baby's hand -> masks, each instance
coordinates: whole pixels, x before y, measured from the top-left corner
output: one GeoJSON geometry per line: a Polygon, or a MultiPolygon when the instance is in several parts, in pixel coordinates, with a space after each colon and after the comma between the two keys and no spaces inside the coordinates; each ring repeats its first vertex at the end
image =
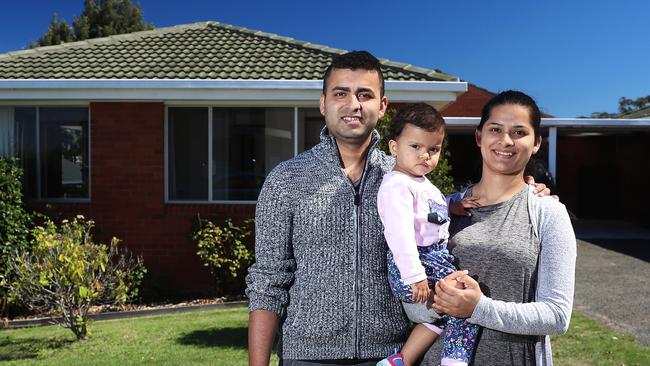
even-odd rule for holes
{"type": "Polygon", "coordinates": [[[449,206],[449,212],[454,215],[461,216],[471,216],[471,213],[466,209],[473,208],[477,208],[481,205],[478,203],[479,197],[475,197],[465,197],[459,201],[451,202],[449,206]]]}
{"type": "Polygon", "coordinates": [[[410,285],[412,290],[413,296],[413,303],[425,303],[428,299],[430,291],[427,279],[418,282],[410,285]]]}
{"type": "Polygon", "coordinates": [[[451,283],[455,288],[460,289],[465,289],[466,287],[465,283],[460,280],[462,279],[459,278],[448,282],[451,283]]]}

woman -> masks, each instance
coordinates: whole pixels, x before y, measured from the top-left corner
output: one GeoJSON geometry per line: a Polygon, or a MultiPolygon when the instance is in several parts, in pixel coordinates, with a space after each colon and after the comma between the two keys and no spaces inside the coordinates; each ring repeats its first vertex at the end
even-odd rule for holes
{"type": "Polygon", "coordinates": [[[541,143],[540,129],[541,113],[533,99],[521,92],[507,91],[494,97],[483,109],[480,123],[476,131],[476,141],[483,159],[481,181],[458,195],[467,211],[464,215],[452,217],[450,229],[450,244],[454,254],[460,261],[459,266],[470,273],[456,272],[436,284],[435,310],[457,317],[465,317],[470,322],[484,327],[480,336],[474,359],[474,365],[552,365],[552,356],[548,334],[564,334],[568,329],[573,301],[576,243],[570,220],[564,205],[550,197],[538,198],[523,180],[524,170],[531,156],[537,152],[541,143]],[[465,289],[457,289],[453,284],[454,279],[464,283],[465,289]]]}

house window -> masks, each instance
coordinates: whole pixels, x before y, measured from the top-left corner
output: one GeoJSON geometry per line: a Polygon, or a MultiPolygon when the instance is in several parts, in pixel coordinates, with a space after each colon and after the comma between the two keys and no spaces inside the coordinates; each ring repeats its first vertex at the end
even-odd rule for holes
{"type": "Polygon", "coordinates": [[[168,144],[170,160],[168,158],[169,185],[169,200],[208,200],[208,108],[170,108],[168,112],[168,144]]]}
{"type": "Polygon", "coordinates": [[[85,199],[89,197],[89,160],[88,107],[3,107],[0,111],[0,135],[4,136],[5,143],[1,143],[5,156],[12,155],[17,157],[24,172],[23,185],[25,197],[33,199],[85,199]]]}
{"type": "Polygon", "coordinates": [[[315,145],[319,140],[319,134],[324,123],[319,111],[313,108],[279,107],[168,107],[167,118],[168,201],[255,202],[266,177],[276,165],[315,145]]]}
{"type": "Polygon", "coordinates": [[[294,155],[293,136],[294,108],[213,108],[213,170],[212,174],[213,200],[229,200],[252,201],[256,200],[266,176],[279,162],[289,159],[294,155]]]}

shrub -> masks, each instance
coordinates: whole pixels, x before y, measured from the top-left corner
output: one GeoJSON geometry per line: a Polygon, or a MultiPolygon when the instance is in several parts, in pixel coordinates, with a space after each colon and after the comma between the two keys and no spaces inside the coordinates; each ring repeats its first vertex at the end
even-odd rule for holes
{"type": "Polygon", "coordinates": [[[87,337],[88,311],[92,305],[103,304],[122,304],[137,295],[137,288],[146,270],[140,258],[134,258],[126,249],[118,250],[119,239],[113,238],[109,245],[94,243],[90,234],[95,222],[77,216],[72,222],[64,220],[59,228],[49,220],[33,230],[34,241],[32,253],[19,253],[9,266],[13,275],[4,281],[14,296],[32,310],[43,311],[55,311],[62,316],[54,321],[71,330],[79,340],[87,337]]]}
{"type": "Polygon", "coordinates": [[[254,221],[250,220],[244,221],[241,226],[237,226],[228,218],[223,225],[218,225],[211,221],[199,218],[197,230],[193,233],[192,238],[197,244],[197,254],[201,259],[205,266],[209,268],[215,280],[217,296],[232,295],[231,290],[240,291],[243,287],[243,272],[253,260],[253,253],[246,245],[247,239],[251,237],[251,231],[254,221]]]}
{"type": "MultiPolygon", "coordinates": [[[[442,193],[446,195],[454,192],[454,180],[451,174],[452,167],[449,161],[450,154],[448,148],[448,139],[446,135],[442,146],[443,148],[436,168],[426,176],[442,193]]],[[[388,141],[393,138],[389,131],[389,123],[395,113],[395,109],[389,109],[386,113],[378,122],[376,128],[380,134],[381,140],[376,147],[390,156],[388,141]]]]}
{"type": "MultiPolygon", "coordinates": [[[[31,216],[24,210],[22,200],[21,183],[22,171],[17,165],[15,159],[7,159],[0,156],[0,276],[8,276],[8,266],[14,253],[26,251],[29,249],[29,235],[31,223],[31,216]]],[[[4,313],[4,310],[8,300],[8,289],[4,286],[0,285],[0,314],[4,313]]]]}

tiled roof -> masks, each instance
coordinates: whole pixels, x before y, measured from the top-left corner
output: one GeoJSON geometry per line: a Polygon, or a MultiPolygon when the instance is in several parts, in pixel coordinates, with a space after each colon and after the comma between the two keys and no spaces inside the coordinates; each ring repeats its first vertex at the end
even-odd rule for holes
{"type": "MultiPolygon", "coordinates": [[[[282,80],[320,80],[332,57],[345,51],[318,45],[272,34],[214,22],[202,22],[58,45],[0,54],[0,79],[259,79],[282,80]]],[[[436,71],[381,59],[386,80],[434,81],[456,81],[458,78],[436,71]]]]}

